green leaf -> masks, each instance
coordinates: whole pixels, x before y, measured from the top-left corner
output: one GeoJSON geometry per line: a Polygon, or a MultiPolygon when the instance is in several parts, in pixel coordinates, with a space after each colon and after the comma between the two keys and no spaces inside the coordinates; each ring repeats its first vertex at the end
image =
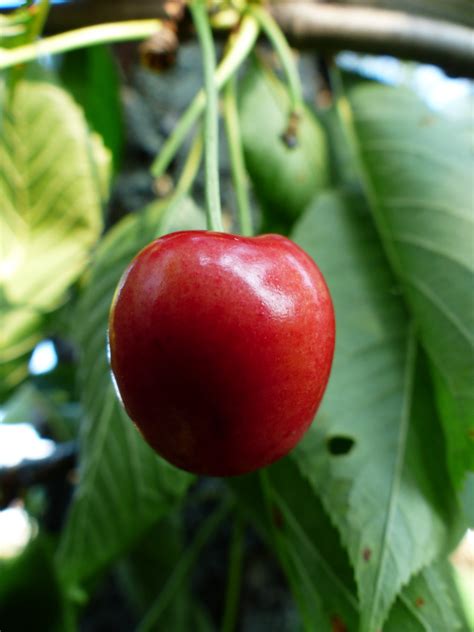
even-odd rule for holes
{"type": "Polygon", "coordinates": [[[33,539],[19,555],[11,559],[0,559],[0,621],[3,629],[13,632],[22,632],[26,630],[47,630],[51,632],[65,632],[69,630],[66,623],[67,612],[64,597],[53,562],[53,552],[51,544],[45,536],[39,535],[33,539]]]}
{"type": "Polygon", "coordinates": [[[2,408],[2,423],[32,423],[36,417],[43,417],[48,416],[50,410],[46,399],[33,384],[27,382],[15,390],[14,394],[10,397],[2,408]]]}
{"type": "Polygon", "coordinates": [[[115,288],[125,268],[137,252],[156,236],[181,228],[204,228],[204,218],[191,201],[186,200],[169,209],[162,203],[152,205],[139,214],[125,218],[106,237],[97,251],[90,279],[80,303],[77,318],[79,347],[82,351],[80,362],[80,378],[85,417],[82,428],[80,470],[80,479],[62,539],[58,560],[65,581],[72,585],[83,582],[93,576],[111,561],[125,551],[161,516],[167,513],[183,495],[192,480],[191,476],[174,468],[158,457],[141,437],[116,397],[106,355],[108,314],[115,288]]]}
{"type": "Polygon", "coordinates": [[[466,477],[463,488],[460,495],[465,514],[470,528],[474,529],[474,473],[469,473],[466,477]]]}
{"type": "Polygon", "coordinates": [[[474,400],[466,389],[465,394],[456,396],[453,389],[449,388],[440,371],[432,367],[433,378],[437,388],[437,403],[444,426],[449,452],[449,464],[452,477],[459,489],[466,483],[466,477],[474,472],[474,400]]]}
{"type": "Polygon", "coordinates": [[[32,7],[21,7],[7,14],[0,14],[0,47],[9,49],[29,43],[36,38],[42,29],[48,10],[49,1],[45,0],[41,0],[32,7]]]}
{"type": "Polygon", "coordinates": [[[471,567],[466,569],[470,577],[470,584],[464,586],[458,582],[459,577],[458,574],[460,567],[454,565],[452,559],[448,560],[441,560],[435,564],[441,574],[448,593],[449,598],[456,615],[456,618],[460,620],[462,632],[467,631],[472,631],[474,628],[474,605],[472,601],[472,597],[474,585],[474,574],[471,567]],[[464,587],[467,589],[465,593],[463,591],[464,587]]]}
{"type": "Polygon", "coordinates": [[[11,396],[2,407],[2,415],[1,422],[10,424],[23,423],[29,423],[36,427],[40,433],[45,424],[48,429],[48,438],[61,442],[71,441],[75,439],[79,416],[78,405],[69,401],[69,394],[55,386],[54,390],[42,390],[32,381],[27,381],[14,390],[11,396]]]}
{"type": "MultiPolygon", "coordinates": [[[[137,632],[148,632],[167,627],[162,619],[163,615],[172,604],[174,598],[185,590],[186,581],[197,562],[205,546],[214,534],[221,523],[229,515],[230,504],[225,500],[212,511],[200,525],[192,541],[182,554],[172,571],[168,576],[165,584],[152,605],[137,627],[137,632]]],[[[185,623],[181,615],[181,623],[185,623]]],[[[181,607],[184,605],[181,600],[181,607]]],[[[188,625],[185,629],[190,629],[188,625]]]]}
{"type": "Polygon", "coordinates": [[[90,249],[98,237],[102,227],[102,199],[100,174],[106,161],[106,152],[97,140],[92,140],[82,113],[66,92],[50,82],[25,80],[17,81],[13,91],[8,90],[4,82],[0,84],[0,236],[0,307],[2,315],[0,330],[0,370],[8,388],[14,385],[10,371],[14,365],[23,377],[28,354],[40,338],[45,316],[64,300],[65,291],[82,271],[87,261],[90,249]]]}
{"type": "MultiPolygon", "coordinates": [[[[169,578],[183,555],[185,544],[181,518],[181,514],[175,514],[166,517],[150,528],[142,537],[140,541],[119,565],[119,577],[138,618],[142,617],[152,606],[159,596],[169,578]]],[[[164,609],[160,619],[160,625],[163,629],[186,632],[190,629],[191,605],[191,598],[187,578],[185,578],[164,609]]]]}
{"type": "Polygon", "coordinates": [[[353,153],[338,115],[336,107],[332,107],[322,111],[320,115],[321,120],[324,125],[328,139],[329,151],[331,167],[331,181],[335,187],[342,187],[357,191],[361,191],[360,176],[357,167],[357,163],[354,159],[353,153]]]}
{"type": "Polygon", "coordinates": [[[457,602],[458,609],[462,611],[463,621],[466,621],[463,630],[474,631],[474,603],[472,597],[474,593],[474,574],[471,563],[467,562],[464,564],[459,563],[455,566],[451,567],[454,586],[451,591],[453,601],[457,602]]]}
{"type": "Polygon", "coordinates": [[[451,598],[449,586],[452,582],[451,571],[448,563],[437,562],[416,575],[404,589],[397,600],[384,627],[384,632],[441,632],[467,631],[467,628],[462,628],[463,614],[451,598]]]}
{"type": "Polygon", "coordinates": [[[112,153],[115,167],[117,167],[120,159],[123,144],[122,119],[119,91],[119,79],[115,62],[109,48],[102,45],[97,45],[69,52],[63,56],[60,68],[60,75],[65,87],[70,91],[77,102],[83,107],[85,115],[90,125],[103,139],[105,145],[112,153]]]}
{"type": "Polygon", "coordinates": [[[313,114],[307,109],[303,110],[298,126],[297,147],[289,147],[282,141],[282,136],[287,128],[290,111],[290,100],[286,89],[277,78],[255,61],[249,66],[240,86],[240,111],[242,140],[247,170],[254,185],[256,194],[264,213],[267,224],[274,225],[279,222],[285,225],[291,224],[300,214],[316,193],[326,186],[328,179],[328,165],[326,141],[323,129],[313,114]]]}
{"type": "Polygon", "coordinates": [[[6,303],[1,300],[1,287],[0,290],[0,402],[8,398],[12,388],[24,380],[28,375],[28,364],[31,351],[42,336],[43,319],[37,315],[24,309],[20,310],[9,309],[6,303]]]}
{"type": "Polygon", "coordinates": [[[240,507],[268,545],[275,550],[287,576],[304,624],[304,630],[331,631],[338,621],[352,631],[357,627],[358,607],[353,576],[346,553],[341,546],[339,535],[330,522],[314,490],[302,476],[291,459],[285,459],[265,470],[269,483],[267,490],[260,483],[262,474],[254,474],[228,480],[237,497],[240,507]]]}
{"type": "Polygon", "coordinates": [[[310,208],[294,232],[294,238],[316,260],[327,280],[334,300],[337,328],[335,359],[328,389],[316,422],[295,454],[301,470],[321,497],[325,508],[340,531],[355,571],[362,613],[361,632],[375,632],[382,624],[401,587],[418,571],[451,545],[458,536],[458,508],[447,472],[443,438],[432,400],[429,376],[398,291],[364,200],[354,195],[328,194],[310,208]]]}
{"type": "Polygon", "coordinates": [[[354,135],[375,220],[393,269],[402,283],[404,294],[419,328],[423,344],[433,365],[439,408],[448,442],[450,471],[457,487],[461,484],[465,471],[474,468],[474,315],[472,296],[474,280],[474,212],[472,183],[473,161],[471,136],[465,132],[464,126],[433,113],[413,94],[407,90],[363,82],[355,85],[348,92],[354,135]]]}
{"type": "Polygon", "coordinates": [[[212,622],[210,617],[206,610],[197,603],[192,605],[192,609],[191,614],[193,618],[193,622],[192,629],[196,632],[215,632],[216,629],[212,622]]]}

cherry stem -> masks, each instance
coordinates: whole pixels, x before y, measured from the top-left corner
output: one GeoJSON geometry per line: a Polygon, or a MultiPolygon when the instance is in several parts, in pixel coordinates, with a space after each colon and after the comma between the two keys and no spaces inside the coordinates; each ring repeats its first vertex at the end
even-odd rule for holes
{"type": "Polygon", "coordinates": [[[10,49],[0,49],[0,70],[13,66],[31,61],[46,55],[58,54],[100,43],[110,43],[129,40],[143,39],[152,35],[162,28],[162,23],[155,19],[129,21],[100,24],[82,28],[44,38],[34,42],[10,49]]]}
{"type": "Polygon", "coordinates": [[[207,224],[209,230],[223,231],[220,195],[219,172],[219,127],[218,92],[215,81],[216,59],[215,46],[204,0],[195,0],[189,5],[202,51],[203,60],[204,80],[206,99],[206,104],[204,125],[205,143],[205,168],[207,224]]]}
{"type": "Polygon", "coordinates": [[[171,218],[175,211],[177,205],[187,195],[191,188],[198,172],[201,163],[203,150],[203,135],[200,126],[193,140],[177,183],[171,193],[162,200],[165,205],[163,213],[160,217],[160,225],[163,226],[163,222],[171,218]]]}
{"type": "Polygon", "coordinates": [[[297,66],[291,49],[282,31],[277,23],[268,11],[263,6],[257,5],[251,5],[250,12],[255,17],[263,31],[273,46],[280,60],[287,78],[292,106],[292,113],[299,114],[302,108],[303,103],[302,88],[297,66]]]}
{"type": "Polygon", "coordinates": [[[201,163],[203,148],[203,136],[201,128],[199,128],[194,138],[177,184],[171,195],[172,199],[175,201],[187,195],[194,181],[199,169],[201,163]]]}
{"type": "MultiPolygon", "coordinates": [[[[215,74],[215,82],[217,89],[222,88],[246,58],[253,47],[258,36],[259,28],[256,19],[249,15],[245,15],[242,20],[240,27],[236,34],[231,47],[218,67],[215,74]]],[[[151,169],[154,177],[160,177],[164,173],[184,141],[189,131],[199,118],[206,105],[206,95],[204,91],[200,90],[186,110],[171,134],[164,144],[151,169]]]]}
{"type": "Polygon", "coordinates": [[[232,175],[236,196],[241,232],[244,235],[249,236],[253,234],[252,223],[248,194],[248,184],[241,138],[240,124],[237,107],[236,87],[237,81],[235,75],[230,78],[225,87],[224,94],[224,113],[231,164],[232,171],[232,175]]]}
{"type": "Polygon", "coordinates": [[[235,515],[234,522],[229,551],[227,587],[224,612],[221,629],[221,632],[232,632],[236,629],[238,605],[241,585],[242,565],[243,551],[245,530],[243,521],[240,515],[235,515]]]}

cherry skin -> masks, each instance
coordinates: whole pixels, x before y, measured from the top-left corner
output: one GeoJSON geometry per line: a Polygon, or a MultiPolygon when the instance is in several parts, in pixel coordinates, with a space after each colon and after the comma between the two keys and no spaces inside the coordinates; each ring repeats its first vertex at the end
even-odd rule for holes
{"type": "Polygon", "coordinates": [[[125,409],[148,443],[167,461],[187,471],[214,476],[228,476],[246,473],[267,465],[289,452],[297,443],[312,422],[328,381],[334,351],[335,329],[333,306],[324,278],[313,260],[293,242],[279,235],[266,235],[250,238],[208,231],[183,231],[166,235],[152,242],[137,255],[123,275],[116,292],[110,313],[109,336],[111,367],[125,409]]]}

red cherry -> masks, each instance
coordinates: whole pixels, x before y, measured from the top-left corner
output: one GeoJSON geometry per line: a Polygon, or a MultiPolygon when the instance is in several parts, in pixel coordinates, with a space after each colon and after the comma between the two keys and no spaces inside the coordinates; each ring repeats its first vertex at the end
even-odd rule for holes
{"type": "Polygon", "coordinates": [[[328,381],[334,350],[335,328],[332,302],[323,276],[311,258],[289,239],[278,235],[267,235],[251,238],[207,231],[183,231],[164,236],[151,243],[136,256],[122,277],[111,309],[109,335],[112,370],[124,405],[129,415],[150,445],[163,457],[174,465],[194,473],[218,476],[242,474],[267,465],[289,452],[297,443],[312,422],[328,381]]]}

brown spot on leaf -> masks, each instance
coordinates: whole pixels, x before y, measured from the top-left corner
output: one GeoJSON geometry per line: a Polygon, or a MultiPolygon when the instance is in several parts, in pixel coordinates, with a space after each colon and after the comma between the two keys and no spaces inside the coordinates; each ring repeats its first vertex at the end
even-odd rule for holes
{"type": "Polygon", "coordinates": [[[272,508],[272,519],[274,524],[277,529],[282,529],[284,525],[284,520],[283,515],[280,509],[275,505],[273,505],[272,508]]]}
{"type": "Polygon", "coordinates": [[[468,431],[468,435],[471,440],[474,440],[474,428],[470,428],[468,431]]]}
{"type": "Polygon", "coordinates": [[[419,122],[419,126],[422,127],[428,127],[432,125],[436,122],[436,117],[428,114],[422,117],[419,122]]]}
{"type": "Polygon", "coordinates": [[[336,615],[334,615],[331,619],[331,628],[332,632],[348,632],[348,629],[342,620],[336,615]]]}
{"type": "Polygon", "coordinates": [[[372,551],[370,548],[367,547],[363,550],[362,555],[363,559],[368,562],[371,559],[372,551]]]}
{"type": "Polygon", "coordinates": [[[425,600],[421,597],[417,597],[415,601],[415,604],[417,608],[421,608],[425,604],[425,600]]]}

